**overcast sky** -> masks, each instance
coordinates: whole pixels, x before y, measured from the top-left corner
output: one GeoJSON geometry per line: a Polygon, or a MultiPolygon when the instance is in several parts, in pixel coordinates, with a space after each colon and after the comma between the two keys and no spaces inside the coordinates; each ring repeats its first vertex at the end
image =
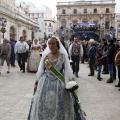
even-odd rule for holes
{"type": "MultiPolygon", "coordinates": [[[[57,2],[61,2],[70,1],[80,1],[78,0],[15,0],[18,1],[32,1],[32,4],[33,2],[36,6],[38,8],[44,5],[47,5],[52,11],[53,17],[56,16],[57,10],[56,12],[56,8],[57,2]]],[[[116,7],[116,13],[120,13],[120,0],[115,0],[116,4],[117,4],[116,7]]],[[[106,0],[102,0],[104,1],[106,0]]]]}

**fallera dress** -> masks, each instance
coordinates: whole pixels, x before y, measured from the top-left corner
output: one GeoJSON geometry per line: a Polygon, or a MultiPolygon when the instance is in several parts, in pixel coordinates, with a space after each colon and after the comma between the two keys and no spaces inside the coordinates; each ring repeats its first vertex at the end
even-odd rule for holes
{"type": "Polygon", "coordinates": [[[41,58],[39,52],[40,54],[40,49],[41,49],[39,44],[35,45],[34,43],[31,47],[31,52],[30,56],[28,60],[27,69],[28,72],[37,72],[40,61],[41,58]]]}
{"type": "MultiPolygon", "coordinates": [[[[32,100],[30,109],[28,117],[28,120],[85,120],[85,119],[84,115],[83,115],[81,110],[77,110],[75,106],[74,105],[74,101],[73,97],[71,93],[66,91],[65,88],[65,87],[59,79],[45,67],[43,68],[44,72],[40,78],[38,83],[37,90],[32,100]]],[[[52,62],[53,66],[62,74],[64,75],[65,57],[63,54],[60,54],[58,59],[52,62]]]]}
{"type": "MultiPolygon", "coordinates": [[[[70,93],[66,91],[64,85],[62,85],[61,81],[58,80],[49,70],[45,68],[45,72],[44,73],[41,77],[38,83],[37,91],[36,92],[33,99],[33,102],[30,115],[30,119],[29,117],[28,120],[74,120],[74,110],[73,99],[70,93]]],[[[64,55],[60,54],[58,59],[56,60],[52,63],[57,70],[61,73],[63,74],[64,72],[64,55]]]]}

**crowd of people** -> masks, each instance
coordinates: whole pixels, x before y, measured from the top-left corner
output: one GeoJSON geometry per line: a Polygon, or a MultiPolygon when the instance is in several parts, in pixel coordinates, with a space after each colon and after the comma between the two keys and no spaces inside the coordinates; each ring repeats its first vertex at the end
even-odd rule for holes
{"type": "Polygon", "coordinates": [[[3,39],[3,43],[0,44],[0,74],[1,74],[4,63],[5,60],[6,62],[8,67],[7,74],[11,73],[10,72],[10,68],[13,67],[11,68],[16,68],[16,62],[15,62],[17,59],[18,65],[20,67],[20,71],[24,73],[26,72],[24,71],[33,72],[37,72],[39,64],[41,58],[40,54],[45,48],[45,43],[39,44],[38,40],[36,39],[35,38],[32,42],[31,40],[25,41],[23,36],[21,36],[19,40],[20,41],[14,41],[16,40],[12,39],[9,40],[5,38],[3,39]],[[27,66],[26,64],[27,62],[27,66]]]}
{"type": "MultiPolygon", "coordinates": [[[[101,71],[102,73],[103,74],[109,74],[109,77],[107,81],[105,82],[109,83],[113,83],[113,81],[117,79],[117,73],[118,75],[118,79],[120,82],[120,74],[119,76],[120,72],[119,69],[120,65],[119,56],[119,48],[120,44],[119,41],[118,41],[114,38],[108,38],[110,39],[105,40],[107,39],[102,39],[100,44],[98,46],[94,40],[89,42],[89,43],[91,47],[89,48],[88,59],[90,71],[90,74],[87,76],[94,76],[94,71],[97,70],[98,72],[97,78],[100,82],[102,80],[101,75],[101,71]]],[[[118,84],[114,86],[116,87],[120,87],[119,81],[118,84]]]]}
{"type": "Polygon", "coordinates": [[[28,120],[77,120],[82,119],[80,120],[85,120],[84,115],[82,115],[81,111],[77,109],[74,105],[75,99],[73,101],[72,92],[67,92],[61,82],[62,80],[66,83],[70,81],[75,81],[75,77],[79,79],[79,70],[80,62],[82,64],[87,63],[90,70],[89,76],[95,76],[95,69],[97,72],[97,80],[101,81],[102,79],[101,74],[109,74],[109,78],[105,81],[108,83],[111,83],[118,78],[118,84],[114,87],[120,87],[120,42],[114,38],[102,39],[99,43],[93,39],[91,39],[88,41],[85,40],[81,41],[75,36],[72,41],[65,41],[63,36],[59,38],[53,37],[49,38],[48,41],[40,44],[36,38],[32,41],[25,41],[23,36],[21,36],[19,41],[15,42],[12,38],[9,42],[6,38],[3,39],[3,43],[0,46],[0,75],[4,64],[4,61],[6,61],[8,67],[7,74],[11,73],[10,72],[10,67],[16,67],[15,60],[17,59],[19,67],[21,72],[25,73],[26,71],[31,72],[35,72],[37,76],[34,88],[34,96],[29,113],[28,120]],[[27,63],[27,65],[24,64],[27,63]]]}

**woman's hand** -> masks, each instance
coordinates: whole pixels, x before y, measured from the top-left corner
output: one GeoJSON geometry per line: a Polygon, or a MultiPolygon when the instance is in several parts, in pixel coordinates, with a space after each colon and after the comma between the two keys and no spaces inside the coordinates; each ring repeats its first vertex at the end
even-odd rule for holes
{"type": "Polygon", "coordinates": [[[38,81],[36,81],[34,87],[34,94],[35,94],[37,89],[38,81]]]}
{"type": "Polygon", "coordinates": [[[37,85],[34,85],[34,94],[35,94],[37,89],[37,85]]]}

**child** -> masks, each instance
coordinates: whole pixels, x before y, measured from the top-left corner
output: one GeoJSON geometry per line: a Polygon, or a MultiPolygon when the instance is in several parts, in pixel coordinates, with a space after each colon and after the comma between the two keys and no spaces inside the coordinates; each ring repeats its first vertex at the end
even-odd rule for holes
{"type": "Polygon", "coordinates": [[[102,66],[103,60],[102,49],[100,48],[98,48],[96,54],[95,58],[96,60],[96,64],[98,67],[98,74],[97,78],[100,82],[101,80],[102,79],[100,75],[101,73],[102,66]]]}

